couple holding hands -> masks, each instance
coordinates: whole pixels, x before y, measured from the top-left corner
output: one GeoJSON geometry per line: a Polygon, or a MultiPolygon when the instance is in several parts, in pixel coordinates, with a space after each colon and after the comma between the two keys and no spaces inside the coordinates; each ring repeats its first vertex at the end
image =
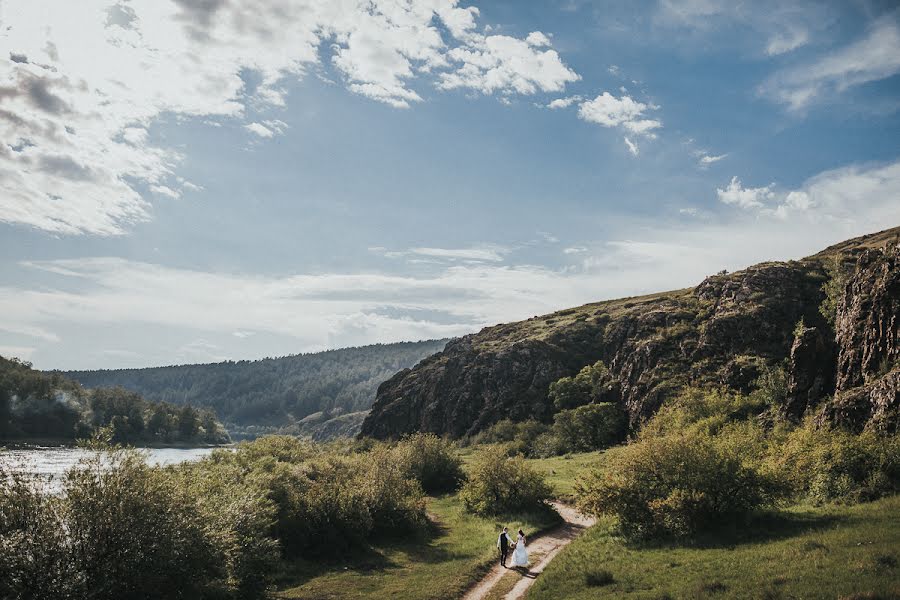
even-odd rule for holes
{"type": "Polygon", "coordinates": [[[527,567],[528,563],[528,553],[526,549],[526,539],[522,529],[519,530],[517,539],[514,543],[508,534],[508,527],[504,527],[497,540],[497,546],[500,552],[500,562],[501,566],[506,567],[506,561],[511,547],[514,549],[512,567],[527,567]]]}

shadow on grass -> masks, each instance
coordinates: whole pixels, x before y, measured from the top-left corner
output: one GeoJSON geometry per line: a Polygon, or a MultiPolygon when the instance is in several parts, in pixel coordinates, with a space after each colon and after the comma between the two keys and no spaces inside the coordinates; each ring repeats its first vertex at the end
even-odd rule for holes
{"type": "Polygon", "coordinates": [[[281,569],[275,580],[277,587],[297,587],[315,578],[329,573],[352,572],[362,575],[376,574],[404,566],[389,558],[390,553],[401,552],[408,556],[410,562],[425,563],[440,563],[454,558],[452,553],[436,545],[436,541],[447,534],[448,528],[441,523],[429,520],[424,527],[402,534],[377,536],[372,543],[359,544],[339,553],[320,555],[315,561],[300,557],[283,559],[281,569]]]}
{"type": "Polygon", "coordinates": [[[748,519],[737,519],[723,523],[719,526],[686,539],[630,540],[625,541],[629,547],[636,549],[667,548],[731,549],[742,545],[761,543],[786,539],[809,533],[830,529],[847,518],[833,515],[825,515],[811,511],[785,513],[774,511],[769,511],[755,515],[748,519]]]}

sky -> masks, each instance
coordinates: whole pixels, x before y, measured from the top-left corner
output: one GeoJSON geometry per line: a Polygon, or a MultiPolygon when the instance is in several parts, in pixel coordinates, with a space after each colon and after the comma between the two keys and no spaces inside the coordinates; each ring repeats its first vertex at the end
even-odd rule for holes
{"type": "Polygon", "coordinates": [[[847,238],[900,225],[900,11],[894,2],[827,2],[680,0],[617,1],[313,0],[0,0],[0,355],[20,357],[43,369],[117,368],[261,358],[363,344],[449,337],[583,303],[695,285],[720,269],[733,271],[764,260],[797,259],[847,238]]]}

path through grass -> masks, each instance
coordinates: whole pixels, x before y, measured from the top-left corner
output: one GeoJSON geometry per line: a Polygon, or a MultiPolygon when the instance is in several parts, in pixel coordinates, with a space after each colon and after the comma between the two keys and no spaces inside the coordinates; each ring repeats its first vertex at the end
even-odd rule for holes
{"type": "Polygon", "coordinates": [[[528,596],[529,600],[617,598],[663,599],[668,598],[829,598],[900,598],[900,495],[876,502],[847,507],[841,506],[794,508],[756,522],[733,533],[691,545],[628,545],[612,533],[609,520],[602,521],[563,550],[535,583],[528,596]]]}
{"type": "Polygon", "coordinates": [[[476,517],[465,512],[457,496],[452,495],[428,500],[428,511],[436,523],[418,539],[383,543],[362,551],[345,560],[323,564],[300,561],[287,565],[278,584],[277,597],[297,599],[378,599],[395,597],[411,600],[443,599],[458,597],[490,568],[496,559],[495,540],[503,524],[514,530],[538,531],[558,523],[554,516],[546,515],[519,516],[501,524],[495,520],[476,517]]]}

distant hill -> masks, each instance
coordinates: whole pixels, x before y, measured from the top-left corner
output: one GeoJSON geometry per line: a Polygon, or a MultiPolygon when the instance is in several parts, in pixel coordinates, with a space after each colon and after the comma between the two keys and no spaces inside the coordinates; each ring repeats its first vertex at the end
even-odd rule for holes
{"type": "Polygon", "coordinates": [[[120,388],[98,388],[86,390],[76,382],[58,373],[46,373],[33,369],[30,363],[13,358],[0,357],[0,443],[13,441],[67,442],[90,437],[105,427],[113,442],[140,445],[193,445],[226,443],[230,438],[210,410],[148,401],[136,393],[120,388]]]}
{"type": "Polygon", "coordinates": [[[400,370],[413,366],[424,358],[443,349],[447,340],[382,344],[250,361],[229,361],[211,364],[198,364],[136,369],[73,371],[63,373],[87,388],[117,386],[139,393],[148,399],[212,409],[235,437],[252,436],[275,431],[300,433],[323,439],[337,435],[355,435],[365,412],[373,402],[378,385],[400,370]],[[325,425],[327,421],[339,417],[336,422],[325,425]]]}
{"type": "Polygon", "coordinates": [[[362,435],[388,439],[416,430],[461,437],[474,434],[503,419],[551,421],[556,409],[548,397],[549,384],[602,360],[610,374],[609,386],[635,426],[687,386],[724,386],[746,392],[753,388],[758,377],[771,368],[784,369],[788,387],[784,410],[796,419],[812,410],[823,419],[859,428],[874,423],[892,430],[900,426],[900,227],[840,243],[800,261],[761,263],[738,272],[714,274],[693,288],[590,304],[523,321],[494,326],[449,342],[445,350],[398,374],[379,386],[376,401],[361,428],[362,435]]]}

